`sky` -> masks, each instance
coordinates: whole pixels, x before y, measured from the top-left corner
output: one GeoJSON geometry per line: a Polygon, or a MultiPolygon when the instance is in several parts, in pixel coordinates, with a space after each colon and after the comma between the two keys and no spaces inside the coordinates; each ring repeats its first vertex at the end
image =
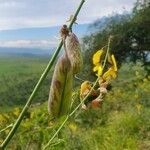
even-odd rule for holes
{"type": "MultiPolygon", "coordinates": [[[[53,37],[58,35],[58,26],[65,24],[68,19],[70,15],[72,15],[80,2],[80,0],[0,0],[0,47],[42,47],[46,47],[49,45],[56,45],[58,38],[53,37]],[[42,29],[43,28],[47,29],[44,33],[42,29]],[[52,34],[48,36],[47,31],[52,34]],[[41,37],[41,31],[43,33],[41,37]]],[[[85,24],[85,28],[87,27],[86,24],[90,23],[104,16],[108,16],[115,12],[121,13],[125,11],[131,11],[136,0],[86,0],[76,21],[80,24],[85,24]]],[[[80,30],[83,29],[85,33],[83,27],[76,27],[80,30]]]]}

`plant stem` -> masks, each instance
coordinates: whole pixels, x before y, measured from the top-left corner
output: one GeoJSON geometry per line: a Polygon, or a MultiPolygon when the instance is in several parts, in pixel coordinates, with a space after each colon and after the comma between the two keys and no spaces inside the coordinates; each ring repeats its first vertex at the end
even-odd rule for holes
{"type": "Polygon", "coordinates": [[[107,48],[105,57],[103,65],[102,70],[104,70],[108,56],[110,47],[111,40],[111,36],[109,36],[107,48]]]}
{"type": "MultiPolygon", "coordinates": [[[[33,99],[37,93],[37,92],[42,84],[48,73],[52,67],[54,63],[55,59],[56,61],[57,56],[61,49],[63,44],[63,41],[61,41],[58,46],[55,52],[49,62],[46,68],[42,74],[40,78],[32,92],[28,100],[27,101],[27,102],[19,116],[15,123],[13,127],[2,144],[0,145],[0,149],[2,149],[3,150],[8,144],[15,133],[21,122],[24,116],[24,115],[30,106],[31,103],[33,99]]],[[[85,1],[86,0],[81,0],[81,1],[73,17],[73,18],[70,23],[68,27],[70,29],[72,28],[73,24],[77,17],[83,4],[85,1]]]]}
{"type": "Polygon", "coordinates": [[[84,2],[85,2],[85,0],[81,0],[81,1],[78,8],[77,9],[68,27],[70,30],[72,28],[73,24],[76,20],[81,8],[82,7],[84,2]]]}
{"type": "Polygon", "coordinates": [[[57,130],[54,134],[46,145],[47,146],[43,146],[45,147],[41,150],[44,150],[49,147],[49,146],[51,142],[57,135],[65,124],[68,120],[69,118],[69,116],[66,117],[66,118],[57,130]]]}
{"type": "Polygon", "coordinates": [[[84,82],[85,80],[82,79],[76,75],[75,74],[74,78],[80,81],[84,82]]]}
{"type": "Polygon", "coordinates": [[[0,129],[0,133],[1,133],[6,130],[12,127],[14,125],[12,124],[9,125],[3,129],[1,131],[0,129]]]}
{"type": "MultiPolygon", "coordinates": [[[[94,88],[99,80],[100,77],[98,77],[94,83],[94,84],[86,96],[79,104],[71,113],[67,115],[67,116],[63,122],[51,138],[46,145],[42,150],[44,150],[48,148],[50,146],[51,142],[57,135],[69,119],[79,108],[81,106],[91,93],[94,88]]],[[[109,36],[107,49],[103,65],[103,70],[105,68],[107,59],[108,57],[108,55],[110,48],[111,36],[110,38],[109,36]]]]}

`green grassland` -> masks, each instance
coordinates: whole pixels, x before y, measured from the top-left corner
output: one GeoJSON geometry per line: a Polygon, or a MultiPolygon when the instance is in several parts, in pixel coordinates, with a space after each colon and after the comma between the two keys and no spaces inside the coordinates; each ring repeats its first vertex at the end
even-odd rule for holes
{"type": "Polygon", "coordinates": [[[5,74],[12,76],[10,75],[23,74],[35,74],[41,72],[43,67],[45,67],[46,64],[48,60],[48,58],[33,57],[31,56],[32,57],[20,56],[21,57],[17,56],[13,56],[9,55],[11,56],[0,57],[0,76],[4,74],[7,75],[5,74]]]}
{"type": "MultiPolygon", "coordinates": [[[[37,57],[33,56],[29,57],[23,56],[3,56],[5,57],[0,57],[0,109],[5,111],[6,110],[10,107],[16,105],[20,105],[25,104],[26,101],[32,91],[32,90],[39,78],[42,72],[46,66],[48,61],[48,57],[37,57]],[[7,106],[7,107],[3,107],[6,106],[7,106]]],[[[35,101],[38,102],[42,101],[45,99],[47,99],[51,75],[49,74],[40,91],[40,94],[36,96],[35,101]]]]}
{"type": "MultiPolygon", "coordinates": [[[[111,84],[112,88],[105,97],[102,108],[96,109],[91,109],[84,111],[79,109],[75,115],[69,120],[63,129],[54,140],[54,143],[47,149],[52,150],[150,150],[150,83],[150,77],[145,77],[146,73],[140,63],[134,64],[129,63],[127,64],[123,64],[118,73],[118,78],[111,84]]],[[[2,97],[0,97],[1,108],[7,108],[6,105],[9,104],[9,111],[2,111],[0,115],[0,130],[15,122],[22,108],[16,106],[18,102],[22,106],[32,90],[43,69],[46,65],[47,59],[43,58],[12,58],[10,59],[1,59],[0,62],[1,69],[0,70],[1,83],[0,90],[2,97]],[[8,82],[4,82],[5,79],[8,82]]],[[[47,111],[47,102],[44,102],[47,98],[49,90],[50,80],[49,82],[50,74],[44,85],[39,92],[39,96],[33,101],[36,102],[41,101],[40,105],[32,104],[32,105],[26,114],[20,127],[7,148],[9,150],[41,150],[42,146],[46,144],[59,126],[62,120],[53,122],[47,111]]],[[[73,97],[74,103],[73,108],[79,103],[79,87],[77,87],[73,97]]],[[[2,142],[10,130],[8,129],[0,132],[0,143],[2,142]]]]}

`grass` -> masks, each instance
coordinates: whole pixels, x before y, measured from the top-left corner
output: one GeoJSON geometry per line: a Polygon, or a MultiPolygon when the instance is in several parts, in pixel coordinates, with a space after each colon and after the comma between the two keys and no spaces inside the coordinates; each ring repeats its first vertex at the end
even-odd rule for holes
{"type": "MultiPolygon", "coordinates": [[[[18,56],[20,57],[14,56],[6,56],[0,58],[0,86],[0,105],[1,111],[9,108],[8,107],[9,106],[10,107],[14,105],[21,105],[25,103],[25,101],[29,96],[32,90],[39,78],[43,70],[46,66],[48,61],[48,57],[30,57],[18,56]],[[8,106],[7,107],[4,107],[4,106],[8,106]]],[[[42,89],[41,87],[41,92],[43,92],[43,93],[36,97],[37,102],[42,101],[45,99],[47,99],[49,86],[50,80],[50,73],[49,75],[44,83],[42,89]]]]}
{"type": "Polygon", "coordinates": [[[48,61],[48,58],[44,57],[34,57],[30,56],[32,57],[18,56],[4,56],[6,57],[1,57],[0,60],[0,76],[4,75],[8,75],[8,73],[11,77],[11,75],[22,74],[30,74],[34,73],[34,74],[42,72],[42,71],[46,65],[48,61]]]}
{"type": "MultiPolygon", "coordinates": [[[[73,118],[69,120],[69,121],[54,141],[55,142],[61,139],[59,144],[53,143],[55,146],[49,147],[53,150],[76,150],[74,149],[81,150],[100,150],[150,150],[150,109],[150,103],[149,101],[150,95],[149,91],[150,87],[150,81],[149,77],[145,79],[145,72],[140,63],[136,64],[124,64],[120,70],[117,80],[112,83],[112,88],[106,96],[102,109],[91,109],[87,111],[78,111],[73,118]]],[[[37,105],[33,104],[27,113],[18,131],[9,145],[7,149],[9,150],[14,149],[35,149],[40,150],[44,144],[46,144],[52,135],[59,126],[62,121],[58,122],[53,122],[47,111],[47,102],[37,105]]],[[[14,107],[8,112],[4,112],[0,114],[0,129],[4,128],[15,121],[20,112],[20,108],[14,107]]],[[[9,130],[6,130],[0,134],[0,143],[5,138],[9,130]]],[[[76,92],[75,90],[75,105],[78,104],[78,87],[76,92]]]]}

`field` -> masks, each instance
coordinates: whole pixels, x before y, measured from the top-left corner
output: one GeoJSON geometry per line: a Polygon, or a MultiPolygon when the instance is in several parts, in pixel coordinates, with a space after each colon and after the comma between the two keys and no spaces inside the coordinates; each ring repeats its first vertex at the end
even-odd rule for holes
{"type": "MultiPolygon", "coordinates": [[[[5,111],[6,110],[10,107],[16,105],[20,105],[25,104],[26,101],[39,78],[42,72],[46,66],[48,61],[48,57],[39,57],[29,56],[31,57],[23,56],[2,56],[4,57],[0,57],[0,109],[5,111]]],[[[37,96],[35,102],[39,102],[42,100],[47,99],[50,81],[51,76],[49,74],[40,91],[41,92],[40,96],[37,96]]]]}
{"type": "MultiPolygon", "coordinates": [[[[50,148],[53,150],[94,150],[146,150],[150,150],[150,100],[149,102],[150,95],[149,91],[150,87],[150,77],[145,77],[146,73],[140,63],[135,64],[129,63],[127,64],[123,64],[119,70],[118,77],[112,84],[112,88],[106,96],[102,108],[96,109],[91,109],[87,111],[79,110],[67,124],[59,134],[50,148]],[[59,138],[59,143],[55,143],[56,139],[58,141],[59,138]]],[[[30,94],[42,71],[48,62],[48,58],[24,57],[10,57],[6,57],[0,58],[0,84],[1,82],[0,91],[0,112],[1,110],[0,119],[0,128],[1,130],[13,123],[19,114],[23,105],[30,94]]],[[[26,150],[34,150],[32,149],[40,150],[43,145],[47,143],[50,138],[61,122],[53,122],[47,111],[47,101],[51,75],[48,75],[48,77],[41,88],[37,97],[35,98],[34,103],[26,114],[22,123],[14,137],[7,148],[9,150],[19,150],[17,149],[26,150]]],[[[78,92],[80,87],[76,87],[74,94],[75,105],[79,103],[78,92]]],[[[9,131],[9,128],[0,133],[0,143],[5,138],[9,131]]]]}

